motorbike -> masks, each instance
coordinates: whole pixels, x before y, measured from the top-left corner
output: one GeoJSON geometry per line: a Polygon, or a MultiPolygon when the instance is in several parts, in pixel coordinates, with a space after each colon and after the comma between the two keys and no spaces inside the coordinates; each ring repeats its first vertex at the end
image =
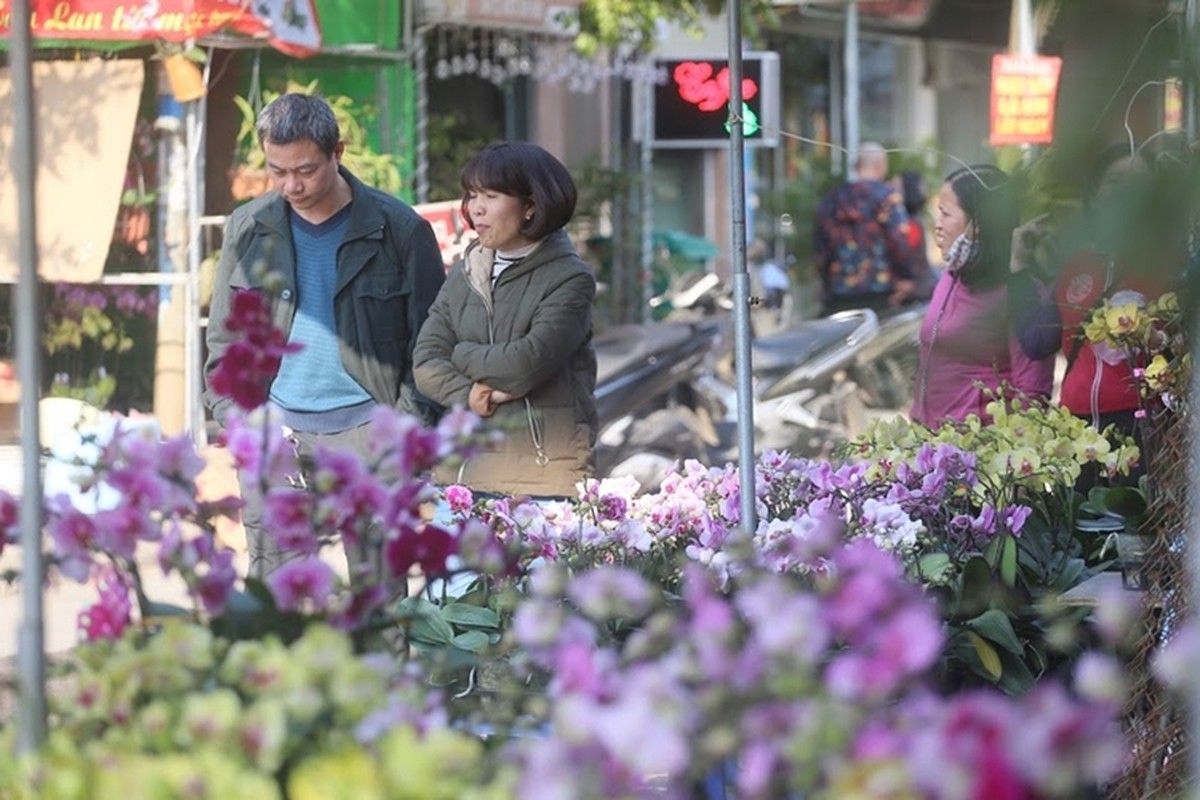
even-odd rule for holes
{"type": "MultiPolygon", "coordinates": [[[[918,304],[878,313],[867,308],[844,311],[822,318],[802,321],[779,333],[754,339],[751,351],[756,451],[783,450],[810,457],[828,456],[837,445],[862,433],[873,416],[891,416],[908,411],[916,376],[919,356],[918,337],[926,306],[918,304]]],[[[700,376],[695,383],[704,392],[716,398],[716,405],[727,409],[726,425],[736,425],[737,413],[735,362],[730,353],[713,375],[700,376]]]]}
{"type": "Polygon", "coordinates": [[[596,450],[596,465],[598,476],[632,476],[646,489],[655,489],[675,461],[692,458],[708,461],[721,442],[713,421],[726,413],[715,405],[713,396],[701,391],[696,380],[708,371],[707,364],[719,346],[723,332],[722,323],[704,320],[691,322],[666,322],[614,326],[593,339],[598,365],[595,398],[600,427],[596,450]]]}
{"type": "Polygon", "coordinates": [[[854,366],[850,369],[850,377],[861,390],[865,407],[869,410],[887,411],[906,410],[911,406],[919,363],[919,335],[928,307],[926,303],[913,303],[880,315],[878,332],[856,353],[854,366]]]}
{"type": "MultiPolygon", "coordinates": [[[[597,449],[598,475],[634,474],[645,487],[654,487],[674,461],[692,457],[711,464],[736,459],[738,408],[734,359],[727,332],[733,303],[727,287],[712,272],[684,275],[650,305],[670,309],[663,322],[615,327],[595,339],[599,368],[596,398],[602,426],[597,449]]],[[[880,313],[864,307],[797,323],[782,332],[754,339],[751,352],[756,451],[783,450],[810,457],[827,456],[841,443],[863,432],[871,417],[903,413],[909,406],[917,369],[919,329],[926,310],[923,304],[880,313]]]]}
{"type": "MultiPolygon", "coordinates": [[[[837,444],[850,438],[864,428],[862,402],[857,385],[850,377],[851,371],[860,366],[857,358],[863,347],[878,334],[880,327],[877,315],[870,308],[840,312],[826,318],[801,322],[785,332],[758,339],[752,346],[753,412],[756,451],[783,450],[809,457],[827,456],[837,444]]],[[[723,368],[717,380],[705,384],[708,389],[718,393],[734,421],[738,416],[734,364],[731,359],[723,368]]]]}

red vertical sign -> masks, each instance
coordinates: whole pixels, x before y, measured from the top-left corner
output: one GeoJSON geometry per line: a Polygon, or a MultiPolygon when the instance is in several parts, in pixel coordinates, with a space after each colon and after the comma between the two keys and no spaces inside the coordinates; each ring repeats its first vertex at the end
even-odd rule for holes
{"type": "Polygon", "coordinates": [[[1053,141],[1055,110],[1057,91],[1062,62],[1059,57],[995,55],[992,66],[990,145],[1028,144],[1047,144],[1053,141]]]}

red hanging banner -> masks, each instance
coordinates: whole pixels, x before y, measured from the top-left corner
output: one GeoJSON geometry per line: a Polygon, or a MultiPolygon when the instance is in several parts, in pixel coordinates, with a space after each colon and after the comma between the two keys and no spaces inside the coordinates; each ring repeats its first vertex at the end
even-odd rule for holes
{"type": "Polygon", "coordinates": [[[1047,144],[1053,141],[1056,99],[1062,61],[1059,57],[995,55],[992,64],[990,144],[994,146],[1018,144],[1047,144]]]}
{"type": "MultiPolygon", "coordinates": [[[[180,42],[205,36],[221,31],[233,31],[247,36],[266,38],[276,48],[294,55],[312,55],[320,50],[321,40],[318,20],[311,0],[185,0],[31,0],[31,29],[33,37],[65,40],[126,41],[160,40],[180,42]]],[[[7,37],[11,26],[11,6],[9,0],[0,0],[0,37],[7,37]]]]}

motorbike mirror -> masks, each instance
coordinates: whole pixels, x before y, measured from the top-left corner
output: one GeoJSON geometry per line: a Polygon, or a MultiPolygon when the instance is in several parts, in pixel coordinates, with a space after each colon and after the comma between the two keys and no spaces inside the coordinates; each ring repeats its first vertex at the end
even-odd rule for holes
{"type": "Polygon", "coordinates": [[[703,296],[717,288],[720,284],[720,278],[714,273],[707,273],[686,289],[679,292],[675,301],[676,308],[689,308],[697,304],[703,296]]]}

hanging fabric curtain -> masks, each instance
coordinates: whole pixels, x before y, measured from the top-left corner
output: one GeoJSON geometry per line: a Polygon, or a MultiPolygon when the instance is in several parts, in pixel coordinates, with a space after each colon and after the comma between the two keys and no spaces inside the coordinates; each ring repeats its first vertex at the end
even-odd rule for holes
{"type": "MultiPolygon", "coordinates": [[[[31,0],[31,32],[36,44],[43,45],[52,42],[77,43],[81,41],[124,43],[151,41],[182,42],[220,33],[233,33],[256,39],[264,39],[273,47],[290,55],[303,57],[317,53],[321,47],[320,27],[313,0],[142,0],[31,0]]],[[[0,37],[7,37],[11,21],[9,12],[0,5],[0,37]]]]}

